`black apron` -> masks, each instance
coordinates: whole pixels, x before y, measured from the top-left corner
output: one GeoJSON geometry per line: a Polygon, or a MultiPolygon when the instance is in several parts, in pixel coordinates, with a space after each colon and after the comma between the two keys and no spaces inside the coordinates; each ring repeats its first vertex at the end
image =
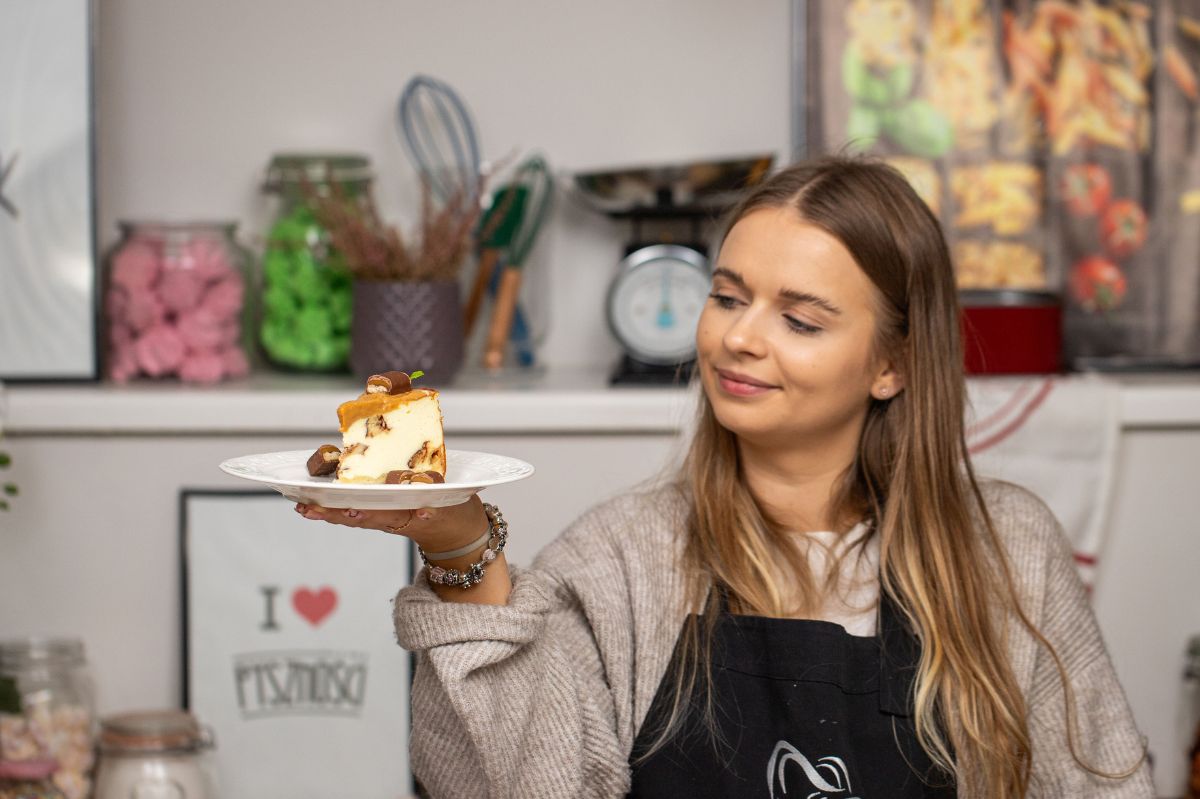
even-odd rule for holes
{"type": "Polygon", "coordinates": [[[693,799],[743,797],[818,799],[951,799],[956,796],[952,776],[934,767],[915,739],[910,694],[920,648],[890,601],[881,597],[877,637],[852,636],[839,624],[814,620],[780,619],[729,614],[723,590],[720,615],[713,640],[713,698],[721,743],[716,744],[703,724],[698,701],[689,702],[684,731],[639,764],[669,714],[675,667],[682,652],[679,643],[632,750],[632,797],[693,799]]]}

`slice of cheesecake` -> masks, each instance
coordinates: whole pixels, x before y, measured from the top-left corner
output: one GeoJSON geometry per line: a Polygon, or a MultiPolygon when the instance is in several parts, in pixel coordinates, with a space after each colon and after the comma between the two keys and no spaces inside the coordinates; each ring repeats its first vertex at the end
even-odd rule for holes
{"type": "Polygon", "coordinates": [[[443,420],[436,389],[412,388],[408,375],[402,372],[390,372],[370,377],[365,393],[339,406],[338,413],[343,445],[335,479],[339,482],[362,483],[386,483],[391,472],[435,472],[444,478],[446,470],[446,456],[443,434],[443,420]]]}

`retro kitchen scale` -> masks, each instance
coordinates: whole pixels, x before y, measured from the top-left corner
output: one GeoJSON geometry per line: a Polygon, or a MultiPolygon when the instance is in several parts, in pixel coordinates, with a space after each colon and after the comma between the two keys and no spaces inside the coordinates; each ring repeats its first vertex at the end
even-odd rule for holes
{"type": "Polygon", "coordinates": [[[664,384],[687,381],[695,362],[694,334],[710,285],[710,268],[704,228],[728,208],[742,189],[760,181],[772,167],[773,155],[574,174],[573,189],[590,207],[610,217],[631,220],[631,236],[606,295],[605,306],[608,327],[624,351],[608,382],[613,385],[664,384]]]}

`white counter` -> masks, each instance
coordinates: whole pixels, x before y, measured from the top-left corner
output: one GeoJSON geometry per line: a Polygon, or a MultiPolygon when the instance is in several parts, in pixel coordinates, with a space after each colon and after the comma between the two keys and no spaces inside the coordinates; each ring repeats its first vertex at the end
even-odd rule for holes
{"type": "MultiPolygon", "coordinates": [[[[359,390],[359,382],[350,377],[264,375],[211,387],[183,386],[176,382],[144,382],[122,387],[104,384],[7,385],[7,412],[0,415],[8,435],[297,434],[326,434],[332,429],[335,407],[359,390]]],[[[600,371],[558,371],[542,374],[493,377],[478,373],[465,374],[452,386],[441,390],[446,429],[451,434],[560,433],[667,433],[679,431],[692,404],[686,389],[662,387],[609,387],[600,371]]],[[[1200,427],[1200,373],[1120,375],[1122,427],[1139,429],[1200,427]]]]}

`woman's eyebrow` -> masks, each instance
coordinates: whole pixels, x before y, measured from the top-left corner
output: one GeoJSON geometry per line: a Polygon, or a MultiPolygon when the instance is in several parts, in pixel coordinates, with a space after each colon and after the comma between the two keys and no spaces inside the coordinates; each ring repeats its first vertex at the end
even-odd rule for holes
{"type": "MultiPolygon", "coordinates": [[[[804,291],[782,288],[777,295],[792,302],[812,305],[822,309],[834,315],[841,315],[841,310],[828,300],[823,297],[804,291]]],[[[723,277],[732,282],[741,288],[746,289],[747,285],[745,280],[738,272],[726,267],[716,267],[712,273],[712,278],[723,277]]]]}

